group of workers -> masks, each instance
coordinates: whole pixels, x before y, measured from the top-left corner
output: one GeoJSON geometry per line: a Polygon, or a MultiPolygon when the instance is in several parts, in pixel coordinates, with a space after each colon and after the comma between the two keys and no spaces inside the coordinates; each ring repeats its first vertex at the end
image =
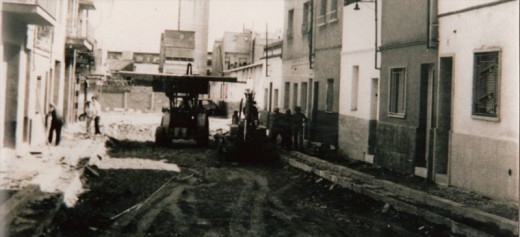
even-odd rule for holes
{"type": "MultiPolygon", "coordinates": [[[[276,143],[279,136],[281,138],[281,144],[283,149],[290,150],[294,149],[298,150],[302,150],[304,146],[303,141],[304,130],[305,124],[308,120],[304,113],[301,111],[301,107],[296,106],[294,114],[290,109],[286,110],[285,114],[280,113],[279,108],[275,108],[273,113],[270,112],[268,124],[270,142],[276,143]]],[[[255,126],[259,124],[258,114],[259,115],[258,109],[256,106],[256,102],[253,102],[253,106],[250,107],[251,111],[250,113],[246,107],[242,111],[244,114],[251,113],[252,120],[250,125],[255,126]]],[[[238,111],[234,111],[232,118],[232,124],[239,124],[240,122],[238,111]]]]}
{"type": "Polygon", "coordinates": [[[300,107],[295,107],[295,111],[294,113],[289,109],[286,110],[285,114],[280,113],[279,108],[275,108],[273,113],[270,115],[269,122],[270,138],[272,142],[276,142],[278,136],[281,136],[281,144],[283,149],[290,150],[294,149],[299,150],[303,150],[303,142],[304,126],[307,121],[307,117],[302,112],[300,107]]]}
{"type": "MultiPolygon", "coordinates": [[[[51,144],[54,139],[55,145],[58,146],[61,140],[61,133],[62,127],[64,123],[62,115],[60,111],[56,107],[53,103],[49,103],[49,111],[46,117],[46,126],[49,126],[47,131],[48,137],[48,144],[51,144]]],[[[85,111],[84,115],[79,115],[85,117],[86,121],[86,131],[88,136],[90,137],[92,133],[91,127],[94,122],[94,131],[95,135],[101,135],[100,126],[100,119],[101,107],[98,101],[96,96],[92,96],[90,101],[86,101],[85,106],[85,111]]]]}

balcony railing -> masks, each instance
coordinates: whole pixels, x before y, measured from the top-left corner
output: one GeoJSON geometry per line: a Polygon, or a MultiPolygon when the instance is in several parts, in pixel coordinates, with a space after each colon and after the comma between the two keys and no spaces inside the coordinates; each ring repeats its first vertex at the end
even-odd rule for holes
{"type": "Polygon", "coordinates": [[[73,21],[71,17],[69,17],[67,23],[68,21],[67,28],[67,37],[72,38],[86,39],[92,43],[96,42],[95,41],[95,31],[94,27],[90,24],[80,24],[73,21]]]}
{"type": "Polygon", "coordinates": [[[320,15],[322,16],[318,16],[316,19],[318,26],[321,26],[326,24],[326,16],[324,15],[320,15]]]}
{"type": "Polygon", "coordinates": [[[338,18],[337,14],[338,14],[336,10],[332,11],[327,14],[327,21],[330,22],[337,21],[338,18]]]}

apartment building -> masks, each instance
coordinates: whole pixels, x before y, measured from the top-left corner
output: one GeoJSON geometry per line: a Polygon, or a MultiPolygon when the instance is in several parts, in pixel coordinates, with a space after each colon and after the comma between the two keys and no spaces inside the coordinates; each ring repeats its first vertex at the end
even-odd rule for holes
{"type": "MultiPolygon", "coordinates": [[[[437,33],[433,25],[436,25],[436,1],[418,1],[397,0],[390,2],[382,1],[381,32],[381,62],[379,104],[379,120],[377,124],[377,133],[374,163],[399,172],[418,175],[424,177],[431,176],[434,141],[441,141],[448,138],[441,136],[434,136],[435,126],[433,122],[439,116],[436,112],[441,104],[445,95],[435,89],[436,81],[435,74],[438,56],[436,44],[437,40],[437,33]]],[[[436,150],[440,152],[449,150],[447,146],[437,143],[436,150]]]]}
{"type": "Polygon", "coordinates": [[[338,132],[338,152],[339,156],[372,163],[375,149],[375,142],[379,108],[379,99],[380,55],[378,51],[380,34],[380,12],[381,1],[363,2],[350,1],[343,8],[343,30],[342,43],[340,88],[338,132]]]}
{"type": "Polygon", "coordinates": [[[0,70],[0,122],[0,146],[2,150],[2,155],[9,155],[4,151],[28,151],[23,147],[43,145],[46,141],[45,116],[49,109],[49,104],[54,103],[59,110],[63,111],[65,122],[73,121],[77,110],[78,75],[91,69],[93,64],[93,57],[94,41],[89,36],[87,11],[95,9],[94,4],[87,0],[76,1],[24,0],[6,0],[1,3],[2,21],[2,33],[0,37],[2,41],[0,48],[3,58],[0,70]]]}
{"type": "Polygon", "coordinates": [[[445,157],[434,156],[434,177],[440,175],[449,175],[449,184],[478,192],[491,197],[518,202],[519,160],[519,43],[519,2],[515,0],[511,1],[457,1],[439,0],[438,14],[439,18],[439,74],[438,90],[447,94],[441,104],[445,105],[438,108],[437,130],[446,127],[435,135],[449,134],[449,138],[445,141],[449,146],[447,159],[438,160],[445,157]]]}

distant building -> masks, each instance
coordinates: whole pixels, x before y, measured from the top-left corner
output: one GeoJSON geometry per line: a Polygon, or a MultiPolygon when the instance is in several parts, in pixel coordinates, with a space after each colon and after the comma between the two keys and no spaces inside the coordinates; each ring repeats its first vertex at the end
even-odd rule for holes
{"type": "Polygon", "coordinates": [[[223,75],[237,77],[239,83],[229,83],[213,82],[210,84],[211,88],[210,98],[221,102],[227,104],[229,113],[237,109],[240,101],[244,96],[245,89],[249,89],[255,91],[255,99],[259,108],[264,111],[271,110],[273,101],[271,97],[275,97],[278,102],[278,92],[282,77],[281,69],[282,43],[279,34],[273,33],[269,34],[273,37],[266,40],[265,35],[260,33],[254,34],[249,31],[239,33],[226,32],[221,40],[215,42],[213,54],[213,75],[223,75]],[[249,38],[253,35],[259,38],[249,38]],[[266,48],[266,43],[272,42],[266,48]]]}
{"type": "Polygon", "coordinates": [[[159,73],[160,54],[156,53],[134,52],[133,54],[134,70],[135,72],[150,73],[159,73]]]}
{"type": "Polygon", "coordinates": [[[206,63],[206,75],[212,75],[212,66],[213,62],[212,59],[213,55],[212,57],[212,52],[207,52],[206,63]]]}
{"type": "Polygon", "coordinates": [[[177,29],[173,30],[166,30],[161,34],[160,49],[159,71],[163,73],[181,75],[186,74],[186,69],[188,64],[192,64],[192,74],[205,75],[207,72],[207,52],[209,9],[209,0],[194,0],[183,3],[190,5],[184,12],[190,12],[190,14],[182,15],[177,29]]]}
{"type": "Polygon", "coordinates": [[[243,32],[225,32],[222,38],[215,42],[212,54],[213,58],[213,75],[222,75],[225,70],[229,70],[250,64],[252,63],[252,39],[253,35],[251,31],[245,31],[243,32]]]}
{"type": "MultiPolygon", "coordinates": [[[[186,74],[187,65],[191,63],[192,67],[195,63],[195,31],[188,31],[166,30],[161,36],[160,50],[160,54],[159,71],[163,73],[170,74],[182,75],[186,74]]],[[[200,72],[194,73],[199,74],[200,72]]]]}

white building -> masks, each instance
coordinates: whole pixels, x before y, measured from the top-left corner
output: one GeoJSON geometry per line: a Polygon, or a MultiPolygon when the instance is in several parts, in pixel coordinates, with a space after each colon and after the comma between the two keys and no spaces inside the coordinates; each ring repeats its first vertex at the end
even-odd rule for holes
{"type": "Polygon", "coordinates": [[[359,9],[354,9],[354,4],[344,6],[343,13],[343,35],[341,59],[341,66],[339,110],[339,122],[338,145],[339,155],[353,159],[360,160],[372,163],[373,159],[373,154],[375,133],[378,117],[379,72],[378,65],[379,53],[376,54],[376,37],[380,32],[376,35],[375,7],[378,6],[373,2],[358,2],[359,9]]]}
{"type": "Polygon", "coordinates": [[[455,186],[469,189],[496,198],[518,201],[519,157],[519,43],[519,4],[518,0],[508,1],[461,1],[439,0],[439,52],[440,56],[439,87],[451,86],[451,118],[449,172],[450,184],[455,186]]]}

